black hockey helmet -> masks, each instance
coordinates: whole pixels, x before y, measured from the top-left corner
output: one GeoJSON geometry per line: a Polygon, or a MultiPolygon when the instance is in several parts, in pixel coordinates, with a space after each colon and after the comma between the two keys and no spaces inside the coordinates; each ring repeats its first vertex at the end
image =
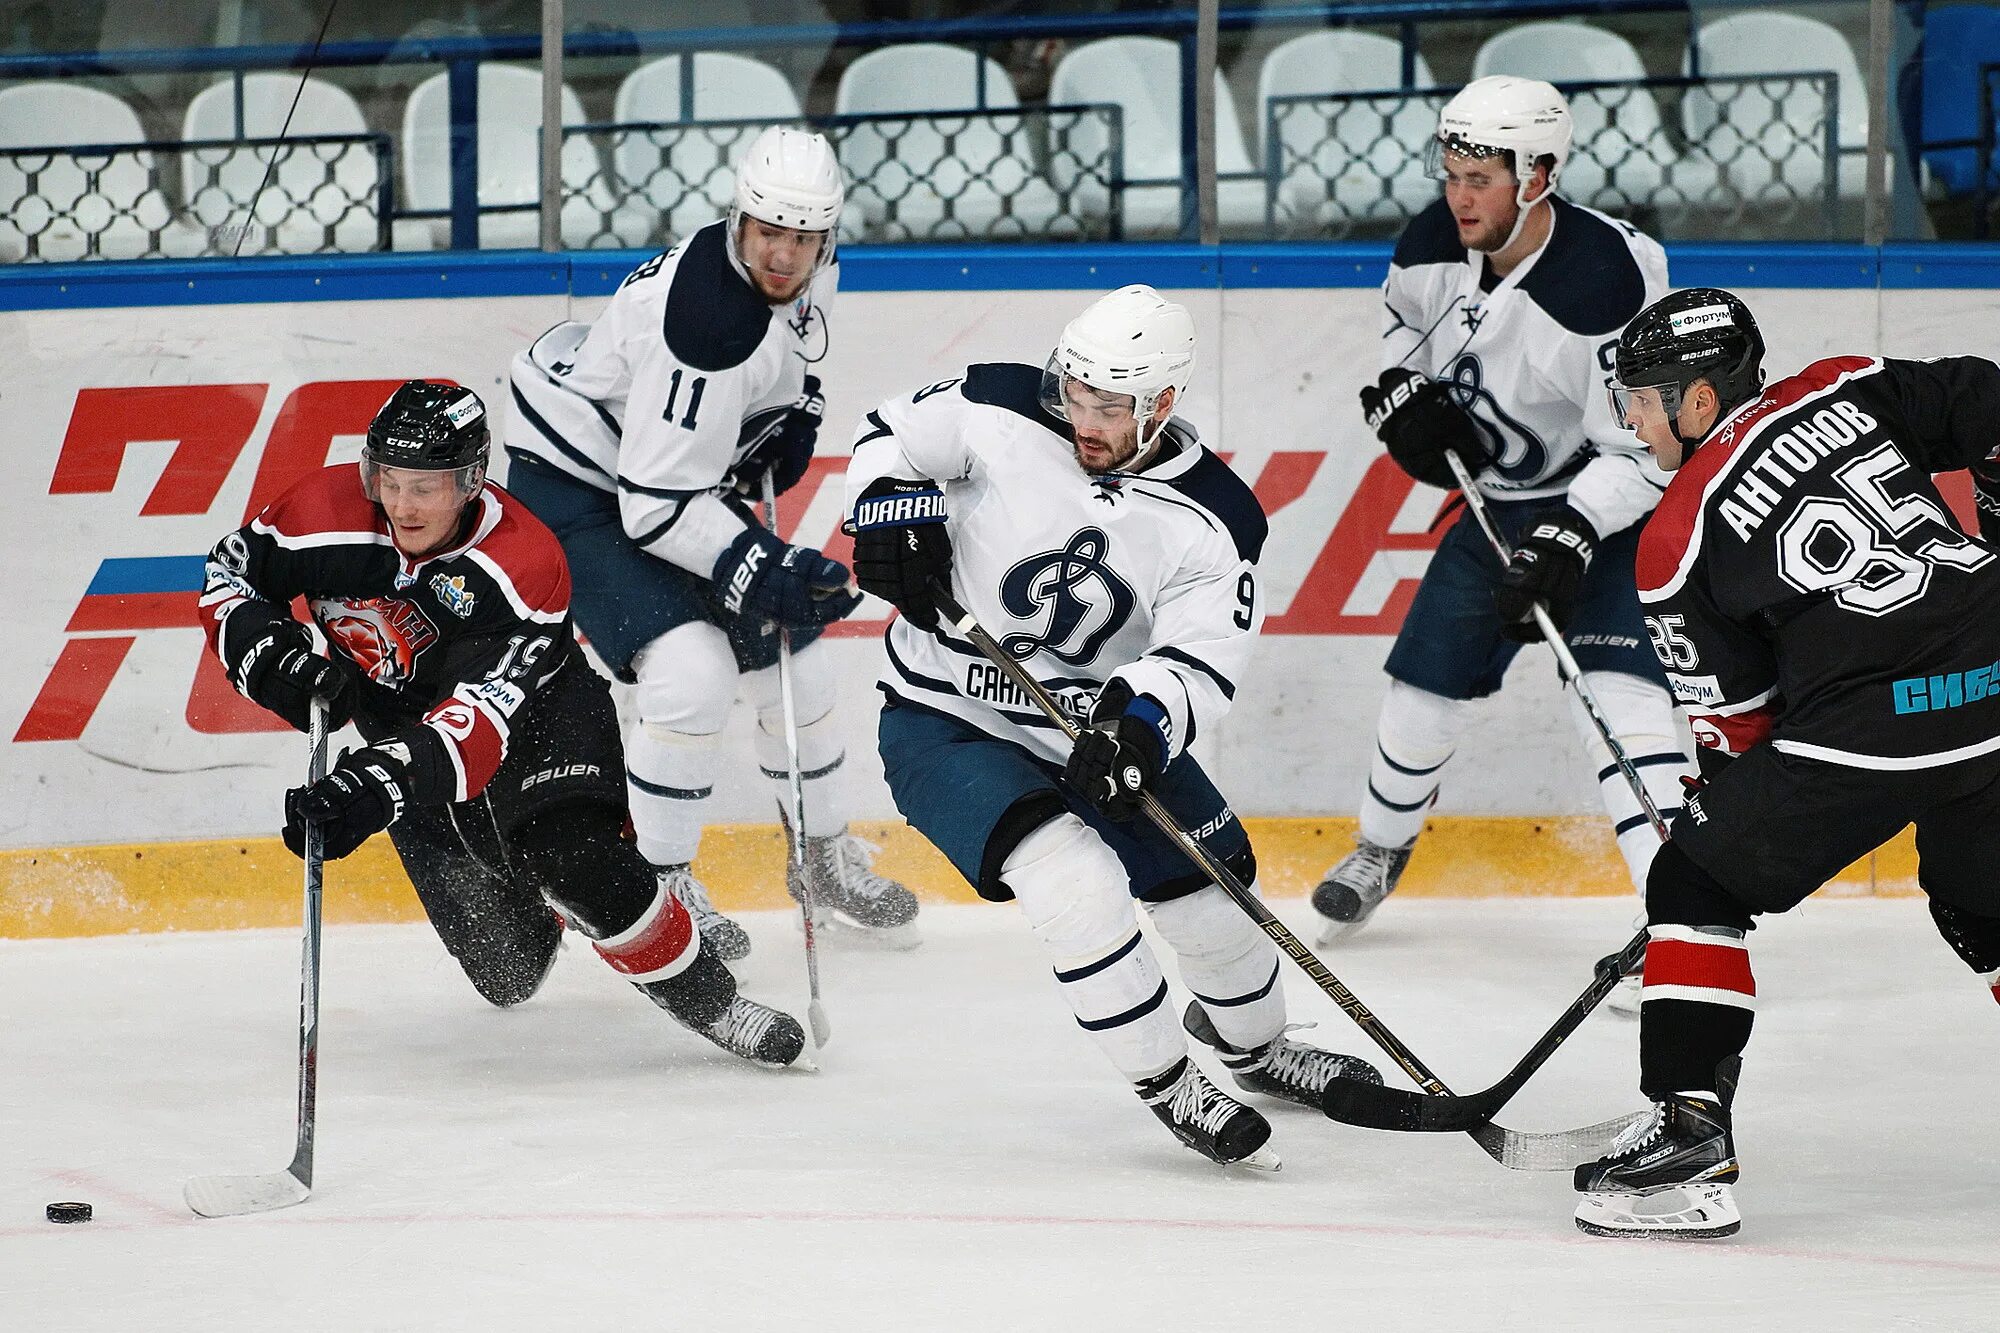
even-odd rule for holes
{"type": "Polygon", "coordinates": [[[1656,390],[1669,423],[1675,422],[1686,390],[1698,380],[1707,380],[1718,396],[1722,414],[1758,394],[1763,383],[1764,340],[1747,305],[1731,292],[1713,288],[1694,288],[1672,293],[1644,309],[1628,323],[1616,347],[1613,377],[1609,383],[1613,412],[1622,423],[1628,415],[1633,390],[1656,390]]]}
{"type": "Polygon", "coordinates": [[[364,488],[371,500],[378,499],[377,479],[381,468],[452,473],[460,493],[468,497],[478,492],[484,481],[490,446],[490,433],[484,404],[476,393],[459,385],[410,380],[398,388],[370,422],[362,455],[361,471],[364,488]]]}

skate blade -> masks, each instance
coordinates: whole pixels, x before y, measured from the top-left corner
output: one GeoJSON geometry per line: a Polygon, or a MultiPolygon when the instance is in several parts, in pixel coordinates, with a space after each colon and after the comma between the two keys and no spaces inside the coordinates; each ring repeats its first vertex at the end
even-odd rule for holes
{"type": "MultiPolygon", "coordinates": [[[[841,947],[855,947],[882,951],[907,952],[918,948],[923,942],[916,923],[912,921],[896,927],[871,927],[863,926],[836,915],[823,921],[815,920],[814,928],[816,938],[841,947]]],[[[803,919],[798,919],[795,927],[803,934],[803,919]]]]}
{"type": "Polygon", "coordinates": [[[1275,1173],[1281,1169],[1282,1162],[1278,1153],[1267,1144],[1247,1156],[1225,1164],[1230,1167],[1238,1167],[1265,1173],[1275,1173]]]}
{"type": "Polygon", "coordinates": [[[1584,1195],[1574,1214],[1575,1224],[1586,1234],[1605,1237],[1680,1240],[1721,1238],[1737,1233],[1741,1222],[1730,1185],[1711,1183],[1665,1187],[1643,1193],[1605,1193],[1584,1195]]]}
{"type": "Polygon", "coordinates": [[[1357,921],[1348,922],[1323,919],[1324,925],[1317,942],[1319,947],[1328,947],[1351,937],[1365,928],[1368,923],[1368,917],[1357,921]]]}

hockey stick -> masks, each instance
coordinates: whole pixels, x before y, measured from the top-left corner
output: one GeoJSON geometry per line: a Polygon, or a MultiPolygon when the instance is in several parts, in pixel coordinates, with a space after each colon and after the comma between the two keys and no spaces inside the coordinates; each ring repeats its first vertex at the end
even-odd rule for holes
{"type": "MultiPolygon", "coordinates": [[[[1322,1108],[1329,1117],[1351,1124],[1394,1130],[1452,1132],[1490,1119],[1525,1083],[1616,986],[1622,975],[1642,962],[1649,934],[1642,929],[1616,954],[1600,960],[1585,991],[1501,1081],[1482,1092],[1465,1097],[1437,1098],[1336,1077],[1326,1090],[1322,1108]]],[[[1665,822],[1590,692],[1577,663],[1542,603],[1532,605],[1538,628],[1556,656],[1559,670],[1578,698],[1662,842],[1669,836],[1665,822]]],[[[1461,459],[1449,451],[1446,456],[1468,507],[1504,565],[1513,556],[1461,459]]]]}
{"type": "MultiPolygon", "coordinates": [[[[1140,792],[1141,807],[1147,818],[1244,911],[1330,999],[1414,1080],[1435,1098],[1452,1098],[1449,1088],[1324,965],[1235,875],[1183,829],[1150,792],[1140,792]]],[[[1488,1123],[1470,1124],[1464,1128],[1495,1161],[1518,1170],[1563,1170],[1602,1154],[1619,1132],[1643,1112],[1599,1124],[1556,1134],[1524,1134],[1488,1123]]],[[[939,582],[932,582],[932,597],[945,618],[1003,673],[1073,742],[1080,728],[1040,682],[998,644],[939,582]]]]}
{"type": "MultiPolygon", "coordinates": [[[[183,1198],[194,1213],[205,1218],[269,1211],[302,1203],[309,1197],[312,1185],[316,1119],[316,1088],[323,881],[323,835],[317,824],[306,821],[303,881],[303,933],[300,999],[298,1099],[294,1158],[284,1170],[265,1174],[199,1176],[187,1181],[183,1198]]],[[[308,786],[326,777],[329,721],[327,702],[315,696],[310,706],[308,786]]]]}
{"type": "MultiPolygon", "coordinates": [[[[813,892],[804,857],[805,811],[789,630],[779,624],[779,681],[788,757],[791,815],[788,837],[792,865],[798,877],[809,988],[808,1020],[816,1048],[824,1046],[831,1037],[830,1023],[821,1000],[814,917],[813,892]]],[[[778,527],[774,474],[768,469],[763,476],[764,521],[775,537],[778,527]]]]}

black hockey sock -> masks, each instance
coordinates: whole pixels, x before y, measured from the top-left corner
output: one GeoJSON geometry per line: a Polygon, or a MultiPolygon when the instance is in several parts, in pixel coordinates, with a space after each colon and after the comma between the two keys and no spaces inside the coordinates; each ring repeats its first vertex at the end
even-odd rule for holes
{"type": "Polygon", "coordinates": [[[652,908],[657,892],[656,874],[633,843],[623,837],[624,813],[609,805],[567,805],[539,814],[510,836],[509,843],[517,862],[584,935],[599,941],[629,931],[652,908]]]}
{"type": "Polygon", "coordinates": [[[1649,1100],[1663,1100],[1670,1092],[1711,1091],[1721,1094],[1717,1070],[1723,1062],[1741,1054],[1749,1039],[1753,1015],[1749,1009],[1728,1005],[1648,997],[1642,1002],[1640,1024],[1641,1091],[1649,1100]]]}

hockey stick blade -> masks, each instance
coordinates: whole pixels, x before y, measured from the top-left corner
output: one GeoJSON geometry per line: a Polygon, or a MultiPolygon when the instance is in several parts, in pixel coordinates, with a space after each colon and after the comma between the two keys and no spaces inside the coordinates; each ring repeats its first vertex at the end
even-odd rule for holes
{"type": "Polygon", "coordinates": [[[1399,1132],[1469,1132],[1491,1120],[1616,986],[1621,976],[1641,959],[1649,936],[1642,930],[1617,953],[1598,960],[1589,986],[1500,1081],[1482,1091],[1466,1095],[1436,1095],[1379,1086],[1344,1077],[1334,1077],[1323,1091],[1320,1108],[1327,1117],[1344,1123],[1399,1132]]]}
{"type": "Polygon", "coordinates": [[[200,1176],[189,1179],[184,1188],[184,1199],[191,1210],[199,1216],[211,1218],[267,1212],[303,1203],[310,1195],[310,1187],[287,1170],[261,1174],[200,1176]]]}
{"type": "Polygon", "coordinates": [[[1488,1123],[1469,1130],[1470,1136],[1497,1162],[1508,1169],[1533,1172],[1566,1171],[1609,1154],[1618,1136],[1631,1125],[1645,1118],[1650,1112],[1638,1111],[1572,1130],[1548,1132],[1523,1132],[1488,1123]]]}

